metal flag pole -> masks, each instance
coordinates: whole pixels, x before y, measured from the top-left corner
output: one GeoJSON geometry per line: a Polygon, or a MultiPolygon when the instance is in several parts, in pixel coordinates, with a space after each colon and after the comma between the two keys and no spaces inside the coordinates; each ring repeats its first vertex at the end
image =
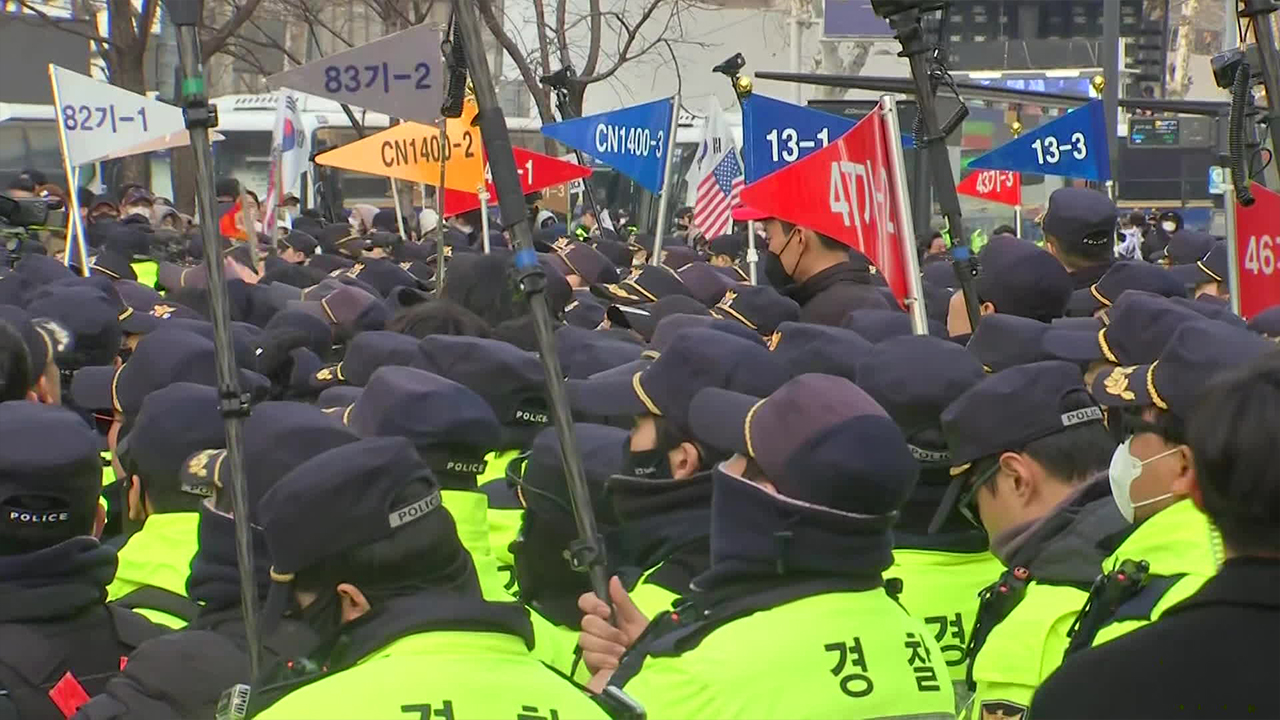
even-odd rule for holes
{"type": "Polygon", "coordinates": [[[403,239],[407,240],[408,237],[404,221],[404,217],[398,183],[395,178],[391,178],[391,192],[393,197],[394,209],[396,214],[397,226],[400,234],[403,239]]]}
{"type": "Polygon", "coordinates": [[[481,185],[478,189],[477,195],[480,203],[481,217],[481,226],[483,253],[487,255],[491,253],[491,246],[489,234],[490,230],[489,209],[489,195],[485,186],[481,185]]]}
{"type": "Polygon", "coordinates": [[[1230,308],[1235,315],[1239,316],[1241,311],[1240,284],[1240,278],[1238,268],[1239,251],[1238,240],[1237,217],[1238,204],[1232,174],[1229,168],[1229,160],[1224,156],[1220,162],[1225,166],[1224,175],[1225,187],[1223,196],[1225,213],[1226,229],[1226,244],[1228,256],[1228,285],[1230,296],[1230,308]]]}
{"type": "MultiPolygon", "coordinates": [[[[89,262],[87,256],[87,245],[80,210],[78,195],[75,191],[78,184],[78,176],[69,156],[65,122],[56,122],[63,161],[63,165],[69,185],[74,178],[76,183],[69,188],[68,195],[72,213],[68,225],[74,224],[75,232],[78,239],[77,247],[80,263],[80,272],[83,277],[89,277],[89,262]]],[[[56,77],[54,64],[49,64],[48,68],[55,110],[62,107],[60,91],[56,77]]],[[[71,249],[69,243],[64,250],[64,264],[69,266],[71,249]]]]}
{"type": "Polygon", "coordinates": [[[752,285],[758,285],[758,261],[759,257],[756,240],[756,220],[750,220],[747,225],[748,247],[747,254],[747,258],[749,269],[749,278],[752,285]]]}
{"type": "Polygon", "coordinates": [[[441,117],[439,121],[440,161],[440,178],[435,197],[438,218],[437,223],[437,243],[436,252],[437,256],[436,273],[436,295],[442,298],[444,288],[446,267],[445,236],[445,192],[446,172],[445,149],[448,145],[446,130],[447,118],[441,117]]]}
{"type": "Polygon", "coordinates": [[[484,53],[484,37],[472,3],[468,0],[454,2],[454,14],[460,28],[479,112],[477,116],[501,211],[503,226],[510,231],[516,251],[514,260],[521,287],[529,301],[548,390],[548,396],[565,466],[567,484],[580,538],[569,546],[570,560],[574,567],[588,572],[594,592],[607,602],[608,594],[603,548],[592,512],[592,506],[577,444],[562,371],[553,335],[552,316],[545,297],[546,277],[538,260],[505,121],[484,53]]]}
{"type": "Polygon", "coordinates": [[[181,75],[180,96],[196,164],[197,204],[204,245],[216,355],[216,365],[222,414],[226,424],[227,463],[235,525],[235,547],[240,580],[241,603],[247,641],[251,677],[258,677],[260,670],[260,651],[257,618],[257,584],[254,578],[247,492],[243,461],[242,421],[249,413],[248,397],[241,392],[233,349],[229,309],[219,235],[214,217],[214,194],[209,130],[217,124],[216,108],[208,104],[197,28],[202,16],[202,0],[164,0],[169,16],[176,27],[181,75]]]}
{"type": "Polygon", "coordinates": [[[909,201],[905,171],[905,163],[895,97],[891,95],[882,95],[880,101],[879,110],[884,120],[884,142],[888,148],[888,156],[891,178],[891,187],[898,210],[896,221],[907,278],[909,297],[905,300],[910,314],[913,333],[917,335],[928,335],[927,317],[921,275],[916,252],[914,222],[909,201]]]}
{"type": "Polygon", "coordinates": [[[679,110],[681,106],[681,97],[678,92],[673,98],[670,121],[664,159],[663,181],[659,199],[658,216],[654,236],[653,252],[650,258],[650,263],[654,265],[661,265],[661,253],[669,202],[672,164],[672,157],[676,146],[675,141],[679,110]]]}
{"type": "MultiPolygon", "coordinates": [[[[566,65],[557,72],[540,78],[540,82],[552,88],[556,98],[556,106],[563,122],[579,116],[572,111],[569,99],[569,84],[575,81],[576,74],[571,65],[566,65]]],[[[601,213],[597,207],[594,195],[590,186],[590,178],[584,178],[582,184],[583,189],[581,202],[599,222],[604,223],[601,213]]],[[[578,164],[585,167],[589,167],[582,152],[574,148],[572,152],[578,164]]],[[[575,205],[571,197],[567,221],[572,221],[572,212],[575,205]]]]}
{"type": "Polygon", "coordinates": [[[1022,238],[1022,219],[1023,209],[1021,204],[1014,205],[1014,224],[1016,231],[1016,236],[1022,238]]]}

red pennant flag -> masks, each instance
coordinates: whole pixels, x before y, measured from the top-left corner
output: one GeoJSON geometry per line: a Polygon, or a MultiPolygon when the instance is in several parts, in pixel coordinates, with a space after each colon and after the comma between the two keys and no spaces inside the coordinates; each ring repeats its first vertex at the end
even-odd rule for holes
{"type": "Polygon", "coordinates": [[[1021,206],[1021,182],[1020,173],[1002,170],[978,170],[972,172],[957,185],[956,189],[959,194],[970,196],[995,203],[1012,206],[1021,206]]]}
{"type": "Polygon", "coordinates": [[[1249,319],[1266,309],[1280,304],[1280,195],[1254,182],[1250,188],[1256,202],[1248,208],[1238,206],[1236,212],[1237,246],[1237,266],[1235,270],[1239,277],[1240,305],[1241,315],[1249,319]]]}
{"type": "Polygon", "coordinates": [[[779,219],[816,231],[860,251],[875,265],[897,298],[905,299],[908,294],[903,241],[896,227],[899,210],[892,190],[884,121],[878,112],[873,112],[833,143],[746,186],[742,193],[742,202],[765,216],[779,219]]]}
{"type": "MultiPolygon", "coordinates": [[[[591,169],[578,164],[513,146],[513,153],[520,179],[522,192],[526,194],[587,177],[591,174],[591,169]]],[[[477,193],[446,189],[444,197],[446,215],[451,216],[481,207],[477,193]]],[[[486,186],[490,195],[490,204],[497,204],[496,193],[487,163],[485,168],[486,186]]]]}

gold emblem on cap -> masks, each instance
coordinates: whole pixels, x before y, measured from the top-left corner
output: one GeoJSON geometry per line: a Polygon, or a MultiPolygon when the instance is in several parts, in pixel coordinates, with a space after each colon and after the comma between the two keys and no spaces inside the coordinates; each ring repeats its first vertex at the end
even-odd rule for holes
{"type": "Polygon", "coordinates": [[[329,273],[329,277],[336,277],[344,272],[345,268],[337,268],[329,273]]]}
{"type": "Polygon", "coordinates": [[[444,257],[449,258],[453,257],[453,250],[452,246],[446,246],[443,253],[444,257]]]}
{"type": "Polygon", "coordinates": [[[572,241],[569,238],[563,237],[558,239],[553,243],[553,247],[560,251],[567,250],[570,246],[572,241]]]}
{"type": "Polygon", "coordinates": [[[335,380],[337,376],[337,366],[336,365],[324,367],[317,371],[315,375],[315,379],[324,382],[329,382],[335,380]]]}
{"type": "Polygon", "coordinates": [[[776,330],[770,337],[768,343],[768,348],[770,351],[774,351],[780,343],[782,336],[781,331],[776,330]]]}
{"type": "Polygon", "coordinates": [[[411,262],[404,262],[398,264],[404,271],[409,271],[413,263],[411,262]]]}
{"type": "Polygon", "coordinates": [[[199,452],[189,458],[187,464],[187,472],[191,475],[200,478],[207,478],[209,474],[208,466],[210,461],[221,451],[215,449],[207,449],[199,452]]]}
{"type": "Polygon", "coordinates": [[[1119,397],[1123,400],[1130,401],[1137,399],[1135,393],[1129,389],[1130,377],[1138,367],[1129,365],[1128,367],[1117,367],[1112,370],[1108,377],[1104,379],[1104,389],[1110,394],[1119,397]]]}
{"type": "Polygon", "coordinates": [[[155,317],[163,319],[168,319],[176,311],[175,307],[162,304],[157,304],[152,308],[151,313],[155,317]]]}
{"type": "Polygon", "coordinates": [[[348,276],[353,278],[358,276],[362,272],[365,267],[363,263],[357,263],[346,272],[348,276]]]}
{"type": "Polygon", "coordinates": [[[718,306],[729,307],[736,298],[737,296],[737,292],[729,289],[724,295],[718,305],[718,306]]]}

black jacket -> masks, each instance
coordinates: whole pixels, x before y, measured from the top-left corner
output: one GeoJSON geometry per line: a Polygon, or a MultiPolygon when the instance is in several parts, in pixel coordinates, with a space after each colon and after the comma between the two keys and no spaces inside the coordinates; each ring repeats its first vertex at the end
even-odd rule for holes
{"type": "Polygon", "coordinates": [[[1101,264],[1088,266],[1069,272],[1072,282],[1074,291],[1088,288],[1099,281],[1104,274],[1110,269],[1112,263],[1109,261],[1101,264]]]}
{"type": "Polygon", "coordinates": [[[795,285],[785,288],[783,292],[801,306],[799,321],[838,327],[850,311],[861,309],[895,309],[872,281],[869,271],[850,262],[843,262],[832,266],[795,285]]]}
{"type": "Polygon", "coordinates": [[[1197,593],[1166,611],[1159,621],[1104,644],[1071,656],[1037,691],[1029,714],[1037,720],[1060,718],[1280,718],[1280,695],[1275,686],[1280,670],[1280,560],[1237,557],[1226,562],[1217,576],[1209,580],[1197,593]]]}
{"type": "Polygon", "coordinates": [[[73,703],[58,707],[56,698],[73,701],[80,692],[89,695],[101,692],[110,677],[119,671],[122,661],[137,646],[168,631],[133,612],[105,605],[106,587],[114,579],[117,563],[115,552],[89,537],[78,537],[33,553],[0,557],[0,691],[0,719],[62,720],[73,703]]]}

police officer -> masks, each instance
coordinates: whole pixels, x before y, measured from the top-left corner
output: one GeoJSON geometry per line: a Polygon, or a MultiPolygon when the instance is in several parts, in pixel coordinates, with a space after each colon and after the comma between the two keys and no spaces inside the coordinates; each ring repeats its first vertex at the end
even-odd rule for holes
{"type": "Polygon", "coordinates": [[[313,654],[292,667],[315,669],[301,677],[256,687],[251,707],[261,707],[262,697],[288,693],[260,713],[261,718],[403,718],[407,712],[430,718],[484,718],[543,712],[550,716],[601,718],[605,715],[574,687],[531,657],[532,633],[527,613],[521,606],[484,601],[472,561],[459,540],[449,511],[441,506],[440,488],[408,439],[374,437],[321,453],[286,476],[265,495],[259,506],[272,559],[272,599],[268,604],[268,622],[283,598],[292,601],[297,615],[318,632],[322,641],[313,654]],[[487,678],[500,667],[502,689],[496,693],[487,678]]]}
{"type": "MultiPolygon", "coordinates": [[[[277,258],[285,263],[301,265],[306,263],[316,252],[318,248],[318,241],[308,233],[296,229],[291,231],[284,237],[277,240],[277,258]]],[[[268,261],[268,270],[272,269],[268,261]]]]}
{"type": "Polygon", "coordinates": [[[59,407],[21,401],[0,402],[0,434],[6,439],[0,449],[0,598],[0,688],[0,717],[56,720],[68,717],[88,696],[101,691],[106,679],[119,670],[123,658],[142,642],[164,632],[163,628],[126,609],[103,605],[107,587],[115,576],[116,553],[96,540],[105,518],[98,504],[101,479],[97,437],[74,413],[59,407]]]}
{"type": "MultiPolygon", "coordinates": [[[[568,549],[578,539],[572,502],[569,496],[558,435],[554,428],[546,428],[537,436],[526,459],[508,465],[508,481],[514,488],[524,512],[519,534],[512,547],[519,600],[530,608],[536,640],[534,654],[546,664],[584,683],[591,677],[585,666],[580,663],[576,650],[581,614],[578,608],[578,597],[591,590],[588,576],[572,567],[567,556],[568,549]]],[[[623,429],[578,422],[574,430],[597,525],[605,536],[605,561],[609,560],[608,542],[618,526],[616,516],[606,496],[606,480],[620,469],[627,433],[623,429]]]]}
{"type": "Polygon", "coordinates": [[[1149,364],[1116,368],[1095,378],[1091,391],[1102,405],[1122,409],[1127,439],[1116,449],[1109,471],[1113,497],[1122,515],[1136,528],[1102,564],[1103,575],[1095,585],[1074,629],[1069,652],[1104,643],[1160,618],[1169,608],[1198,590],[1219,569],[1224,559],[1221,536],[1191,499],[1191,491],[1197,484],[1196,461],[1187,442],[1187,424],[1197,413],[1197,389],[1217,375],[1241,363],[1275,350],[1273,344],[1243,329],[1206,319],[1180,326],[1157,360],[1149,364]]]}
{"type": "Polygon", "coordinates": [[[196,608],[186,596],[186,583],[197,544],[198,507],[204,495],[184,486],[180,475],[188,456],[202,449],[223,447],[226,438],[216,389],[188,383],[177,383],[148,394],[136,419],[116,449],[120,464],[124,471],[128,519],[143,525],[119,550],[119,569],[108,591],[108,599],[139,612],[158,623],[171,627],[182,627],[195,618],[196,608]]]}
{"type": "Polygon", "coordinates": [[[54,321],[44,318],[33,320],[22,308],[0,304],[0,319],[5,325],[0,331],[0,361],[3,365],[0,376],[4,378],[2,397],[6,400],[28,399],[46,404],[61,405],[61,376],[56,362],[57,356],[71,344],[71,337],[67,330],[54,321]]]}
{"type": "MultiPolygon", "coordinates": [[[[1059,262],[1049,253],[1030,242],[1006,235],[993,237],[984,247],[978,257],[983,270],[974,284],[982,315],[1011,314],[1047,322],[1064,315],[1072,293],[1072,278],[1059,262]]],[[[962,291],[952,294],[947,320],[947,328],[952,338],[972,333],[962,291]]]]}
{"type": "MultiPolygon", "coordinates": [[[[133,719],[214,716],[222,692],[236,683],[250,683],[247,639],[241,607],[240,581],[235,548],[235,522],[225,476],[225,450],[206,449],[194,454],[182,464],[183,487],[209,498],[199,509],[198,546],[186,584],[189,597],[199,605],[197,617],[182,630],[137,647],[120,674],[108,682],[105,691],[80,709],[79,720],[133,719]]],[[[253,576],[259,599],[264,599],[269,585],[270,556],[255,511],[261,496],[289,471],[316,454],[358,440],[354,434],[314,407],[292,402],[266,402],[257,405],[245,424],[245,477],[252,520],[250,530],[253,546],[253,576]]],[[[259,635],[265,662],[304,656],[316,644],[315,634],[298,620],[285,620],[259,635]]]]}
{"type": "Polygon", "coordinates": [[[1280,658],[1273,640],[1280,635],[1280,543],[1275,529],[1280,522],[1280,464],[1273,432],[1280,419],[1280,355],[1273,351],[1229,371],[1207,384],[1193,414],[1188,418],[1186,440],[1196,467],[1189,501],[1205,511],[1221,532],[1227,558],[1220,571],[1193,595],[1167,610],[1159,621],[1067,659],[1037,692],[1031,708],[1035,718],[1275,717],[1280,716],[1280,694],[1274,692],[1275,679],[1280,673],[1280,658]]]}
{"type": "Polygon", "coordinates": [[[766,395],[789,379],[785,367],[762,346],[712,329],[688,329],[679,333],[651,366],[630,374],[610,373],[583,381],[569,381],[567,387],[574,410],[598,417],[633,417],[620,473],[608,482],[620,529],[611,548],[622,586],[632,593],[633,601],[648,615],[669,609],[673,600],[688,591],[691,580],[707,568],[709,520],[712,473],[715,464],[729,455],[728,450],[694,437],[690,425],[690,404],[696,392],[708,386],[766,395]]]}
{"type": "Polygon", "coordinates": [[[920,468],[920,478],[894,530],[894,565],[884,574],[903,583],[899,599],[912,616],[923,620],[941,647],[955,688],[959,707],[963,706],[969,694],[965,686],[966,646],[974,625],[975,597],[1002,571],[999,563],[988,550],[986,536],[953,510],[954,484],[949,472],[951,457],[938,418],[950,403],[986,376],[975,357],[954,342],[927,336],[904,336],[886,340],[870,348],[857,366],[857,384],[881,405],[903,432],[909,449],[920,468]]]}
{"type": "Polygon", "coordinates": [[[1040,222],[1045,238],[1045,248],[1058,259],[1070,274],[1074,290],[1085,289],[1098,281],[1113,264],[1117,213],[1115,203],[1104,193],[1087,188],[1065,187],[1054,191],[1050,196],[1047,209],[1040,222]]]}
{"type": "Polygon", "coordinates": [[[1078,368],[1065,362],[1049,361],[1013,367],[993,374],[957,398],[941,415],[942,429],[951,454],[952,474],[961,477],[959,511],[986,530],[993,553],[1008,570],[983,591],[968,647],[967,683],[974,694],[965,717],[1018,716],[1025,713],[1035,687],[1059,664],[1067,644],[1067,635],[1104,558],[1127,533],[1127,524],[1113,503],[1104,474],[1116,444],[1102,423],[1103,414],[1083,386],[1078,368]]]}
{"type": "Polygon", "coordinates": [[[802,306],[799,321],[837,326],[850,311],[863,308],[885,309],[890,307],[887,299],[873,286],[869,266],[864,256],[855,263],[851,258],[848,247],[834,239],[787,221],[776,218],[764,218],[755,212],[751,219],[763,219],[767,235],[767,251],[765,257],[764,271],[767,281],[802,306]]]}
{"type": "Polygon", "coordinates": [[[348,406],[335,409],[335,415],[362,437],[403,437],[410,440],[441,486],[441,500],[454,518],[459,537],[472,557],[485,598],[496,603],[512,600],[507,580],[499,574],[499,564],[491,549],[486,495],[477,490],[477,476],[486,471],[485,454],[501,442],[502,428],[485,400],[464,386],[434,374],[409,367],[385,366],[376,370],[359,396],[348,406]]]}
{"type": "MultiPolygon", "coordinates": [[[[738,452],[714,471],[712,566],[694,581],[694,590],[674,611],[649,623],[613,672],[601,672],[592,681],[623,688],[655,717],[716,718],[802,717],[952,717],[954,698],[942,653],[925,624],[909,616],[886,591],[882,574],[891,564],[891,529],[919,471],[898,428],[871,398],[846,379],[809,373],[795,378],[764,399],[714,388],[701,389],[692,402],[691,423],[700,439],[738,452]]],[[[634,608],[618,603],[619,625],[625,627],[636,621],[634,608]]],[[[603,622],[609,610],[598,599],[592,606],[592,625],[603,622]]]]}

